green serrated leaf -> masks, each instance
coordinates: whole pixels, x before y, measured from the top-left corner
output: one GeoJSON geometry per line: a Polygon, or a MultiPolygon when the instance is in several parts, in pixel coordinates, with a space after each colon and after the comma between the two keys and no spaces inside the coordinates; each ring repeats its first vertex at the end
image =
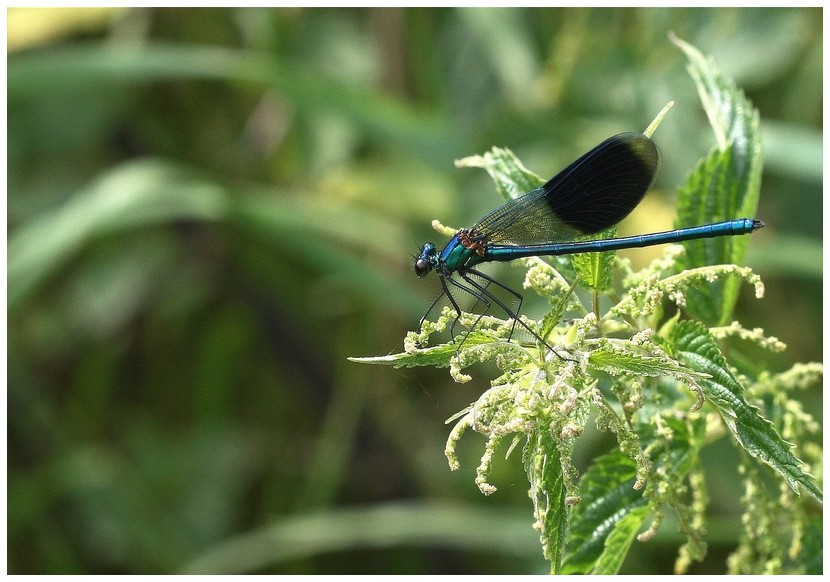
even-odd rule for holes
{"type": "MultiPolygon", "coordinates": [[[[518,349],[517,345],[504,342],[498,342],[490,335],[477,331],[472,331],[449,342],[430,347],[408,349],[404,352],[384,356],[364,357],[347,357],[349,361],[360,363],[391,366],[395,368],[423,366],[438,367],[451,367],[454,358],[460,363],[479,361],[485,361],[494,357],[496,351],[510,351],[518,349]],[[491,353],[485,348],[490,348],[491,353]]],[[[416,336],[412,334],[408,339],[416,336]]]]}
{"type": "Polygon", "coordinates": [[[603,340],[598,348],[592,351],[589,356],[589,364],[593,367],[613,375],[628,374],[651,377],[663,376],[698,377],[705,377],[705,375],[686,368],[668,356],[650,351],[646,353],[642,352],[641,348],[623,340],[603,340]]]}
{"type": "MultiPolygon", "coordinates": [[[[703,56],[696,48],[673,36],[671,41],[686,54],[688,61],[687,69],[697,85],[700,97],[716,137],[717,144],[697,166],[678,195],[678,217],[676,223],[678,228],[743,217],[754,218],[760,193],[762,158],[759,115],[732,80],[722,75],[712,61],[703,56]]],[[[686,309],[709,324],[724,325],[730,321],[738,295],[739,281],[732,277],[691,293],[686,309]]],[[[686,268],[723,263],[741,264],[750,238],[742,237],[721,237],[684,242],[686,256],[682,263],[686,268]]]]}
{"type": "Polygon", "coordinates": [[[612,575],[617,574],[625,558],[636,535],[643,525],[650,512],[649,507],[644,506],[634,508],[627,513],[618,521],[606,539],[603,551],[590,573],[596,575],[612,575]]]}
{"type": "Polygon", "coordinates": [[[611,569],[615,563],[618,569],[624,555],[621,542],[634,526],[639,516],[641,524],[647,515],[646,502],[640,491],[634,489],[637,468],[633,460],[620,451],[614,451],[597,459],[595,464],[586,471],[581,482],[580,491],[585,502],[576,506],[571,517],[570,537],[568,541],[568,552],[562,567],[562,574],[581,574],[594,573],[594,569],[601,563],[604,573],[612,573],[611,569]],[[613,546],[606,555],[607,543],[617,527],[629,513],[636,515],[622,525],[623,531],[615,538],[613,546]]]}
{"type": "Polygon", "coordinates": [[[568,528],[569,509],[566,503],[566,487],[559,452],[550,430],[546,427],[541,427],[531,433],[525,446],[523,454],[525,468],[530,484],[530,496],[534,505],[535,528],[539,530],[545,558],[550,561],[552,573],[558,573],[565,547],[565,541],[568,528]]]}
{"type": "Polygon", "coordinates": [[[757,407],[750,405],[744,398],[744,389],[729,369],[714,339],[702,323],[686,320],[677,323],[670,332],[670,340],[676,348],[678,358],[692,368],[710,375],[712,377],[697,380],[706,398],[716,406],[727,426],[742,447],[753,457],[765,463],[785,478],[792,489],[798,493],[800,484],[818,499],[822,500],[822,493],[811,476],[804,472],[802,462],[790,452],[792,445],[783,440],[770,421],[763,417],[757,407]]]}
{"type": "MultiPolygon", "coordinates": [[[[613,269],[615,252],[582,253],[571,256],[571,262],[579,280],[592,290],[603,291],[611,288],[613,279],[613,269]]],[[[598,239],[613,238],[616,234],[616,226],[605,231],[601,235],[592,237],[598,239]]]]}
{"type": "Polygon", "coordinates": [[[436,367],[440,368],[445,367],[449,367],[451,358],[456,354],[456,347],[452,344],[442,344],[443,345],[418,350],[413,353],[404,352],[385,356],[363,357],[347,357],[348,360],[356,363],[360,363],[391,366],[395,368],[425,366],[436,367]]]}

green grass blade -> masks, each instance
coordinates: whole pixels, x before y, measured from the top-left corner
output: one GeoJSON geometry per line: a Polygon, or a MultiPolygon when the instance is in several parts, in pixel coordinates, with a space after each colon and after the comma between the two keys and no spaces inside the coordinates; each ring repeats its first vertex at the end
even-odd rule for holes
{"type": "Polygon", "coordinates": [[[7,78],[9,102],[24,101],[40,94],[61,91],[84,92],[105,86],[155,82],[165,80],[204,79],[247,84],[276,89],[299,110],[311,114],[326,112],[346,117],[371,135],[383,140],[390,140],[432,159],[444,161],[460,149],[456,140],[461,132],[448,129],[452,123],[441,115],[426,111],[417,111],[400,101],[365,87],[348,86],[297,62],[263,53],[206,46],[164,45],[117,45],[92,43],[63,48],[59,51],[17,55],[9,59],[7,78]]]}
{"type": "Polygon", "coordinates": [[[408,503],[388,503],[356,508],[348,508],[294,516],[281,516],[270,524],[229,539],[207,550],[183,566],[182,574],[231,574],[252,573],[335,552],[400,547],[427,547],[467,549],[489,553],[496,552],[527,557],[538,555],[538,548],[533,542],[534,536],[524,516],[516,516],[514,511],[484,510],[456,504],[408,503]]]}
{"type": "Polygon", "coordinates": [[[41,284],[68,262],[89,242],[99,237],[128,229],[178,220],[220,220],[227,212],[226,194],[220,186],[179,165],[163,161],[150,159],[121,165],[104,174],[70,199],[66,204],[42,215],[14,231],[9,239],[8,254],[8,309],[12,310],[41,284]]]}

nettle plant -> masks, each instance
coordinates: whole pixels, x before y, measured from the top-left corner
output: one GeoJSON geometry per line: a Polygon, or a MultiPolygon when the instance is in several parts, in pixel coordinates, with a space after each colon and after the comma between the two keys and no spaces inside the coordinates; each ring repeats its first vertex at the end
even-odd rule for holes
{"type": "MultiPolygon", "coordinates": [[[[352,360],[384,365],[448,367],[457,383],[471,380],[461,371],[478,362],[494,361],[502,373],[477,400],[448,420],[454,423],[445,451],[451,470],[459,468],[455,445],[468,429],[488,436],[475,481],[486,496],[497,490],[488,477],[493,459],[503,445],[508,455],[520,446],[542,550],[554,573],[617,573],[635,538],[645,542],[655,535],[667,511],[673,511],[685,540],[678,553],[674,570],[679,573],[705,556],[705,513],[708,500],[700,451],[725,437],[740,451],[739,473],[744,483],[742,537],[728,564],[729,573],[808,572],[821,567],[821,516],[816,501],[799,494],[802,488],[820,503],[823,492],[810,473],[820,471],[821,449],[815,442],[822,427],[789,395],[821,380],[821,364],[798,364],[777,375],[736,357],[730,362],[724,352],[727,344],[753,343],[775,352],[786,349],[781,341],[731,320],[741,284],[749,284],[759,299],[765,290],[759,277],[741,264],[750,236],[697,240],[665,247],[664,255],[639,272],[612,252],[513,261],[527,270],[524,286],[549,302],[550,311],[541,321],[521,320],[557,352],[538,341],[519,341],[513,320],[464,312],[455,326],[468,328],[445,343],[428,347],[429,336],[452,327],[458,315],[448,306],[435,322],[425,322],[419,333],[408,333],[403,354],[352,360]],[[592,417],[598,429],[614,434],[618,445],[600,456],[580,476],[573,462],[574,448],[592,417]],[[584,302],[569,281],[591,290],[584,302]],[[781,486],[771,489],[768,469],[772,470],[781,486]],[[613,305],[601,312],[600,296],[613,305]],[[614,291],[615,273],[622,291],[614,291]]],[[[716,137],[716,146],[700,161],[678,193],[677,228],[754,214],[758,203],[762,162],[758,113],[729,79],[724,78],[695,48],[673,37],[688,59],[688,66],[716,137]]],[[[489,172],[505,199],[534,189],[544,181],[524,168],[510,151],[495,148],[486,155],[463,159],[456,165],[480,167],[489,172]]],[[[437,230],[450,237],[458,231],[435,223],[437,230]]]]}

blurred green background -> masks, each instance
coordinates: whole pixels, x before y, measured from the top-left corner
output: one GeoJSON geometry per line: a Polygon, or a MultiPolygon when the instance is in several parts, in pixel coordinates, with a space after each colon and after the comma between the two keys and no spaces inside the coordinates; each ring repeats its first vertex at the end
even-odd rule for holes
{"type": "MultiPolygon", "coordinates": [[[[738,312],[745,327],[761,327],[790,345],[784,354],[757,353],[773,371],[822,357],[822,9],[121,9],[8,9],[8,566],[11,573],[162,573],[186,571],[288,573],[547,573],[535,532],[520,455],[495,462],[495,495],[483,498],[472,481],[484,439],[470,434],[461,443],[462,470],[451,474],[442,452],[449,429],[443,422],[488,387],[482,370],[466,385],[453,384],[446,370],[397,370],[352,364],[345,357],[394,353],[439,289],[436,279],[415,280],[411,256],[425,240],[444,243],[429,227],[432,219],[463,227],[500,202],[484,171],[454,169],[453,159],[508,146],[534,171],[547,178],[602,139],[622,131],[642,130],[669,99],[677,103],[655,135],[665,158],[656,189],[619,229],[623,235],[672,227],[672,192],[714,142],[681,53],[667,40],[669,30],[695,45],[741,86],[761,112],[766,161],[759,214],[768,227],[752,236],[748,261],[766,282],[766,297],[759,301],[746,288],[738,312]]],[[[721,572],[740,531],[736,453],[726,444],[710,450],[710,556],[692,572],[721,572]]],[[[679,538],[668,519],[656,539],[636,544],[623,572],[670,572],[679,538]]],[[[607,435],[585,435],[585,461],[609,441],[607,435]]],[[[661,252],[659,247],[626,253],[640,266],[661,252]]],[[[820,386],[802,396],[820,417],[820,386]]],[[[514,284],[522,272],[506,266],[502,275],[514,284]]]]}

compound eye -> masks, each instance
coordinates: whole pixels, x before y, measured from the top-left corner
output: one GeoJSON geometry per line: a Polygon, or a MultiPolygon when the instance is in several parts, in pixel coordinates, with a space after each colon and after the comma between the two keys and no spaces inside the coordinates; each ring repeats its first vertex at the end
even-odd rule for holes
{"type": "Polygon", "coordinates": [[[414,267],[415,274],[420,278],[424,277],[431,269],[431,265],[428,261],[424,259],[419,257],[416,261],[414,267]]]}

